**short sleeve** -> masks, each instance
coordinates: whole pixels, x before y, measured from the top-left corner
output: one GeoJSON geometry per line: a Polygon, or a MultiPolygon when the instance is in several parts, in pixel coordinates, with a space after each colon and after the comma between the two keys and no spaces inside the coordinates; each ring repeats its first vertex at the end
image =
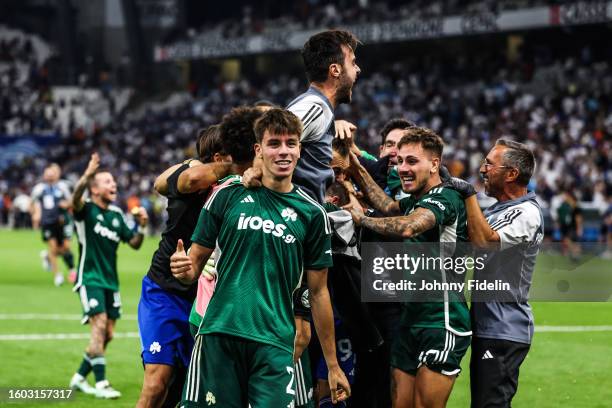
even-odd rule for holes
{"type": "Polygon", "coordinates": [[[437,225],[448,225],[453,223],[457,216],[456,210],[451,200],[447,197],[448,189],[445,193],[443,188],[435,188],[440,191],[427,194],[416,203],[415,207],[425,208],[431,211],[435,215],[437,225]]]}
{"type": "Polygon", "coordinates": [[[503,250],[519,244],[535,242],[537,233],[541,227],[541,216],[538,209],[532,205],[527,206],[510,208],[499,216],[496,221],[491,224],[491,228],[497,232],[500,238],[500,248],[503,250]]]}
{"type": "Polygon", "coordinates": [[[288,110],[295,114],[302,121],[303,129],[300,141],[304,143],[320,140],[319,139],[324,135],[331,123],[324,113],[324,107],[311,101],[303,100],[289,107],[288,110]]]}
{"type": "Polygon", "coordinates": [[[42,194],[44,188],[42,184],[37,184],[33,189],[31,193],[31,197],[32,201],[38,201],[40,198],[42,194]]]}
{"type": "Polygon", "coordinates": [[[120,218],[120,237],[123,242],[127,242],[131,240],[135,234],[135,233],[127,224],[123,211],[119,212],[120,218]]]}
{"type": "Polygon", "coordinates": [[[333,266],[331,246],[331,226],[327,215],[323,208],[317,206],[308,228],[306,235],[306,241],[304,247],[305,256],[304,257],[304,269],[314,270],[327,268],[333,266]]]}
{"type": "Polygon", "coordinates": [[[62,199],[67,200],[71,197],[71,193],[70,189],[68,185],[65,181],[61,181],[58,183],[58,187],[62,193],[62,199]]]}
{"type": "Polygon", "coordinates": [[[191,238],[191,241],[208,248],[214,249],[216,245],[216,241],[220,231],[230,190],[227,185],[219,185],[212,190],[210,195],[201,211],[195,228],[191,238]]]}
{"type": "Polygon", "coordinates": [[[78,211],[75,207],[73,210],[73,215],[75,220],[78,221],[83,221],[87,212],[88,211],[89,211],[92,204],[88,201],[85,201],[81,209],[79,210],[78,211]]]}
{"type": "Polygon", "coordinates": [[[167,179],[167,198],[175,198],[179,197],[183,195],[178,190],[178,179],[181,173],[190,168],[189,167],[189,163],[185,163],[172,173],[167,179]]]}
{"type": "Polygon", "coordinates": [[[414,206],[415,202],[415,201],[414,197],[410,196],[409,196],[399,200],[399,207],[402,214],[404,214],[414,206]]]}

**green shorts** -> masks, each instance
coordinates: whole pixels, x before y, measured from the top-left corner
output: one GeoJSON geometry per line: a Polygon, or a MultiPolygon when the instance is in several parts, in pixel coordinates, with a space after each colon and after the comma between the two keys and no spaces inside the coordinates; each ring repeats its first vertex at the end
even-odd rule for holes
{"type": "Polygon", "coordinates": [[[423,365],[436,372],[450,376],[459,374],[461,370],[460,364],[470,344],[471,336],[458,336],[445,329],[439,328],[428,328],[413,327],[400,329],[398,336],[393,342],[391,356],[391,366],[412,375],[416,375],[418,368],[423,365]]]}
{"type": "Polygon", "coordinates": [[[78,291],[79,296],[83,310],[83,318],[80,323],[85,324],[89,321],[89,317],[106,312],[108,319],[115,320],[119,319],[121,314],[121,301],[119,292],[115,292],[109,289],[92,286],[81,286],[78,291]]]}
{"type": "Polygon", "coordinates": [[[211,406],[227,408],[244,408],[249,404],[253,407],[292,407],[295,395],[294,385],[295,377],[291,353],[274,346],[224,334],[204,334],[196,337],[182,397],[181,407],[192,407],[211,406]]]}
{"type": "Polygon", "coordinates": [[[295,370],[295,389],[296,387],[295,404],[295,408],[314,408],[313,382],[311,372],[310,359],[307,347],[303,352],[300,358],[294,366],[295,370]]]}

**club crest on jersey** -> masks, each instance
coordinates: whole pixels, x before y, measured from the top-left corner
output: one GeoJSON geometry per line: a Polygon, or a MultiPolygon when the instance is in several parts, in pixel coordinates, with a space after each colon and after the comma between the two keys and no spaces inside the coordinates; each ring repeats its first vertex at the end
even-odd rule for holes
{"type": "Polygon", "coordinates": [[[281,215],[285,221],[296,221],[297,219],[297,214],[293,208],[288,207],[284,209],[283,209],[281,213],[281,215]]]}
{"type": "Polygon", "coordinates": [[[112,221],[112,225],[114,228],[118,228],[119,226],[119,222],[117,218],[114,218],[112,221]]]}
{"type": "Polygon", "coordinates": [[[255,230],[262,230],[263,233],[267,234],[271,234],[276,237],[282,238],[284,242],[289,244],[295,242],[296,238],[290,234],[285,235],[286,225],[282,224],[276,224],[271,220],[265,220],[258,216],[245,216],[245,213],[241,213],[238,222],[237,230],[244,230],[248,229],[255,230]]]}

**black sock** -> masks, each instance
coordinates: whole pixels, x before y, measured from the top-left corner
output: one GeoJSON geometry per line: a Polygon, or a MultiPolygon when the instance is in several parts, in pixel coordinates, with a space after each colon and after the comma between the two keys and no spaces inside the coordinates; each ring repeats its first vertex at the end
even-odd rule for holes
{"type": "Polygon", "coordinates": [[[74,259],[73,255],[71,251],[66,251],[63,255],[63,259],[65,263],[69,269],[73,269],[74,267],[74,259]]]}
{"type": "Polygon", "coordinates": [[[97,383],[105,380],[105,367],[106,363],[105,358],[104,356],[97,356],[91,358],[91,363],[95,378],[95,382],[97,383]]]}
{"type": "Polygon", "coordinates": [[[86,377],[92,370],[91,360],[88,355],[84,353],[83,359],[77,373],[84,377],[86,377]]]}

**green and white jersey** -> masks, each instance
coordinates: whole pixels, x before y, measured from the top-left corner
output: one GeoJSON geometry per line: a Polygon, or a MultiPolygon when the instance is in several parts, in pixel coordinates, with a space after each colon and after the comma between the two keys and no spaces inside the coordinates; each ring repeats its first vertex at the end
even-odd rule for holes
{"type": "Polygon", "coordinates": [[[218,280],[213,294],[199,329],[199,334],[222,333],[276,346],[289,352],[293,351],[295,331],[292,301],[292,293],[299,286],[303,270],[328,268],[332,265],[330,238],[331,227],[324,209],[302,190],[296,187],[289,193],[279,193],[266,188],[245,189],[239,179],[213,192],[203,208],[191,241],[211,249],[218,245],[220,252],[217,262],[218,280]]]}
{"type": "Polygon", "coordinates": [[[122,210],[118,207],[111,205],[105,210],[88,200],[80,211],[74,211],[75,225],[79,241],[80,253],[78,272],[78,277],[73,290],[77,290],[82,286],[94,286],[109,289],[113,291],[118,291],[118,281],[116,261],[117,249],[120,241],[127,242],[133,237],[134,233],[127,225],[122,210]]]}
{"type": "MultiPolygon", "coordinates": [[[[401,211],[407,215],[419,207],[428,209],[434,214],[436,221],[435,226],[419,235],[405,240],[408,243],[450,243],[441,245],[437,249],[431,248],[431,253],[426,256],[445,257],[460,256],[452,243],[468,241],[467,220],[467,215],[464,202],[459,193],[454,190],[437,186],[431,189],[419,199],[412,196],[403,199],[399,202],[401,211]]],[[[464,297],[453,291],[443,291],[439,293],[441,302],[410,302],[406,304],[406,323],[413,327],[432,328],[444,328],[460,336],[471,335],[469,311],[464,297]]],[[[460,275],[451,270],[443,271],[422,270],[415,273],[416,282],[427,281],[464,281],[465,274],[460,275]]]]}

